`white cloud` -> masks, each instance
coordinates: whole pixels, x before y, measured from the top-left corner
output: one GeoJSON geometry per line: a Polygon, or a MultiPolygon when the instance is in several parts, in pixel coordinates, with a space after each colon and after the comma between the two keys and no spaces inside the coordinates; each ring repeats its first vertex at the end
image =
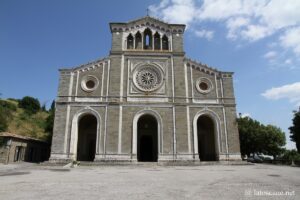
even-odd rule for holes
{"type": "Polygon", "coordinates": [[[223,20],[223,19],[231,17],[235,15],[241,14],[241,2],[238,0],[221,0],[223,1],[215,0],[204,0],[202,7],[200,9],[199,15],[199,19],[219,20],[223,20]]]}
{"type": "Polygon", "coordinates": [[[249,24],[249,22],[250,22],[248,18],[240,17],[236,17],[238,18],[231,18],[228,20],[227,21],[226,25],[228,29],[228,31],[227,38],[230,39],[234,40],[238,38],[238,33],[240,30],[240,28],[245,26],[249,24]]]}
{"type": "Polygon", "coordinates": [[[280,87],[275,87],[267,90],[261,95],[268,99],[273,100],[284,99],[286,98],[287,100],[288,98],[291,103],[295,103],[296,105],[300,105],[300,82],[296,82],[296,83],[284,85],[280,87]]]}
{"type": "Polygon", "coordinates": [[[164,0],[158,5],[153,5],[149,6],[150,11],[155,15],[161,18],[166,21],[173,23],[177,23],[189,25],[194,19],[196,11],[196,8],[194,4],[194,0],[164,0]]]}
{"type": "Polygon", "coordinates": [[[255,41],[266,37],[267,36],[271,35],[274,32],[271,29],[265,26],[261,25],[253,25],[251,24],[244,29],[240,31],[240,36],[243,36],[241,37],[250,41],[255,41]]]}
{"type": "Polygon", "coordinates": [[[275,51],[270,51],[268,52],[263,56],[268,59],[272,59],[277,56],[277,52],[275,51]]]}
{"type": "Polygon", "coordinates": [[[280,37],[280,41],[281,45],[285,48],[291,48],[294,52],[296,55],[300,56],[300,25],[299,27],[293,28],[286,30],[284,34],[280,37]]]}
{"type": "Polygon", "coordinates": [[[268,24],[268,26],[273,28],[278,29],[284,28],[289,26],[293,26],[300,23],[300,11],[299,13],[300,7],[300,1],[298,0],[271,0],[261,11],[260,13],[259,13],[263,22],[263,23],[268,24]]]}
{"type": "Polygon", "coordinates": [[[198,0],[163,0],[160,4],[150,6],[150,9],[154,15],[166,21],[174,23],[183,23],[189,25],[193,24],[198,25],[209,22],[226,24],[227,32],[227,38],[231,40],[244,40],[250,42],[257,41],[278,33],[279,36],[278,41],[283,48],[292,50],[296,55],[300,55],[300,0],[218,0],[203,0],[199,2],[198,0]]]}
{"type": "Polygon", "coordinates": [[[214,32],[209,30],[199,30],[201,31],[196,31],[194,32],[196,36],[200,37],[201,38],[206,38],[207,40],[211,40],[213,38],[214,34],[214,32]]]}

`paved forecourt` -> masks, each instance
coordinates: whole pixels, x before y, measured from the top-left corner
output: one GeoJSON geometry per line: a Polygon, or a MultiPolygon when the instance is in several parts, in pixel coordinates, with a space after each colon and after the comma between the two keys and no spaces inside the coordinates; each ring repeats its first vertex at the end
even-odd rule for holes
{"type": "Polygon", "coordinates": [[[146,199],[255,199],[300,199],[300,168],[296,167],[265,165],[261,164],[253,165],[218,165],[196,166],[158,166],[153,164],[138,166],[80,166],[76,168],[64,168],[56,166],[43,166],[25,163],[15,165],[0,165],[0,199],[29,199],[33,200],[46,199],[68,199],[72,200],[77,199],[129,199],[133,200],[146,199]]]}

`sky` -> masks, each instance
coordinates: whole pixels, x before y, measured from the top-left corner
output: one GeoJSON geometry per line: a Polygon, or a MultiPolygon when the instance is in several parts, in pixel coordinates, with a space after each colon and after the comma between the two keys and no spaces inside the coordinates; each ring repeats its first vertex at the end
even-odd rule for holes
{"type": "Polygon", "coordinates": [[[184,37],[184,43],[186,56],[220,70],[234,72],[234,84],[237,107],[237,112],[255,119],[264,124],[271,124],[279,127],[286,133],[287,143],[286,148],[295,148],[295,144],[289,140],[289,132],[288,127],[292,125],[293,110],[298,110],[300,103],[300,0],[294,0],[161,0],[129,0],[125,1],[119,0],[50,0],[0,0],[0,88],[1,98],[21,98],[25,96],[32,96],[38,98],[42,104],[49,106],[56,97],[58,88],[59,68],[70,68],[108,56],[111,45],[110,22],[125,22],[145,16],[149,8],[149,15],[170,23],[182,23],[187,25],[184,37]]]}

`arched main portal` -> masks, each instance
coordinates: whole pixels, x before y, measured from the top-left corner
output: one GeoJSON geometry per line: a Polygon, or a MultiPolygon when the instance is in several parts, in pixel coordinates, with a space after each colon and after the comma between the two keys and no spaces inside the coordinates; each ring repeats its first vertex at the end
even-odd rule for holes
{"type": "Polygon", "coordinates": [[[157,162],[158,158],[158,123],[156,119],[156,118],[151,115],[147,114],[141,116],[138,120],[137,125],[137,157],[138,161],[151,162],[157,162]]]}
{"type": "Polygon", "coordinates": [[[94,115],[90,114],[86,114],[88,115],[85,115],[79,119],[78,128],[78,134],[77,155],[77,160],[80,161],[93,161],[95,157],[96,149],[97,128],[97,119],[94,115]]]}
{"type": "Polygon", "coordinates": [[[199,157],[200,161],[216,161],[217,159],[216,151],[215,134],[215,127],[214,122],[210,117],[206,115],[203,115],[198,118],[197,123],[197,127],[198,145],[198,149],[199,157]]]}

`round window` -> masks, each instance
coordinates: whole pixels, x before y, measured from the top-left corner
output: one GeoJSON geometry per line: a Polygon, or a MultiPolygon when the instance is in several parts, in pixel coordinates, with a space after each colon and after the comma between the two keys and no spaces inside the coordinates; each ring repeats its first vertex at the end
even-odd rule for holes
{"type": "Polygon", "coordinates": [[[196,82],[196,90],[197,88],[198,92],[203,93],[209,93],[213,88],[212,82],[207,78],[199,78],[196,82]]]}
{"type": "Polygon", "coordinates": [[[200,82],[199,87],[200,89],[206,91],[204,90],[208,90],[208,88],[209,88],[207,83],[203,82],[200,82]]]}
{"type": "Polygon", "coordinates": [[[95,82],[92,80],[88,80],[86,83],[86,87],[89,89],[93,89],[95,86],[95,82]]]}
{"type": "Polygon", "coordinates": [[[163,82],[163,74],[162,70],[158,67],[153,65],[144,65],[139,67],[134,71],[133,76],[134,77],[133,81],[136,87],[140,90],[146,92],[150,92],[154,91],[158,89],[162,86],[163,82]]]}
{"type": "Polygon", "coordinates": [[[86,77],[85,75],[82,79],[81,83],[81,87],[84,91],[88,92],[92,92],[93,91],[98,87],[99,83],[98,79],[94,76],[88,75],[86,77]]]}

